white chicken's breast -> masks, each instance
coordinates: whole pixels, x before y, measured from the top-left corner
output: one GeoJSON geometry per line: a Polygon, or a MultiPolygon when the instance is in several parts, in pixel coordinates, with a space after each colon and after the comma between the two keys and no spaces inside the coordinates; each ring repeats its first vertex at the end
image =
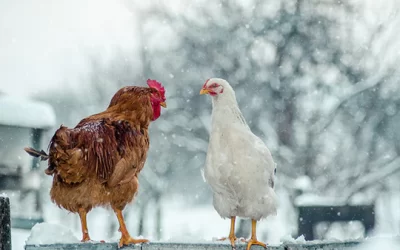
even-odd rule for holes
{"type": "Polygon", "coordinates": [[[221,79],[215,78],[209,80],[218,83],[218,87],[216,88],[214,94],[211,92],[213,102],[212,121],[212,125],[209,144],[204,172],[205,179],[210,186],[213,192],[213,205],[222,218],[228,218],[235,216],[259,220],[268,216],[276,214],[276,196],[274,190],[274,176],[275,164],[270,152],[261,139],[254,135],[245,121],[238,107],[234,92],[229,83],[221,79]]]}

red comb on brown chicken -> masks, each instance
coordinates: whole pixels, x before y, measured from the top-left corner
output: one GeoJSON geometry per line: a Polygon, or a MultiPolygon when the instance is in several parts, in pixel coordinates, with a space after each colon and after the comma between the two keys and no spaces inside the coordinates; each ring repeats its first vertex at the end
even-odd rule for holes
{"type": "Polygon", "coordinates": [[[114,95],[107,109],[104,111],[81,120],[75,128],[69,128],[62,126],[56,131],[49,144],[49,154],[30,148],[24,148],[32,156],[39,157],[43,160],[48,160],[48,167],[44,173],[53,176],[53,182],[50,193],[52,201],[59,206],[80,216],[83,236],[82,241],[90,241],[85,215],[93,208],[99,206],[111,206],[118,219],[122,236],[118,246],[147,242],[145,239],[133,239],[129,234],[124,222],[122,211],[127,204],[132,201],[138,190],[138,175],[145,164],[149,143],[148,129],[150,122],[155,120],[161,115],[161,106],[166,107],[165,89],[158,81],[148,79],[147,83],[149,87],[128,86],[121,89],[114,95]]]}

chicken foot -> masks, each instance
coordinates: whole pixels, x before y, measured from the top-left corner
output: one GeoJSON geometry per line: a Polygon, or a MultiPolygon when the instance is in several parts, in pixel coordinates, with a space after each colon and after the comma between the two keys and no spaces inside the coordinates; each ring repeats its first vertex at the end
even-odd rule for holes
{"type": "Polygon", "coordinates": [[[115,212],[119,222],[120,227],[119,230],[120,231],[122,235],[118,245],[120,247],[126,245],[132,244],[145,243],[150,241],[146,239],[135,239],[131,237],[126,227],[123,216],[122,211],[122,210],[114,208],[113,207],[114,212],[115,212]]]}
{"type": "Polygon", "coordinates": [[[250,250],[252,245],[259,245],[265,248],[267,247],[265,243],[258,241],[256,235],[256,223],[258,223],[254,220],[252,220],[252,234],[250,239],[248,240],[241,240],[244,242],[248,242],[246,250],[250,250]]]}
{"type": "Polygon", "coordinates": [[[236,239],[235,232],[235,221],[236,217],[234,216],[232,216],[231,219],[231,223],[229,236],[228,237],[224,237],[217,240],[222,241],[223,241],[227,239],[229,239],[231,243],[232,248],[235,249],[235,242],[237,238],[236,239]]]}
{"type": "Polygon", "coordinates": [[[79,208],[79,210],[78,212],[80,217],[82,232],[82,238],[81,242],[91,241],[88,231],[87,224],[87,211],[83,208],[79,208]]]}

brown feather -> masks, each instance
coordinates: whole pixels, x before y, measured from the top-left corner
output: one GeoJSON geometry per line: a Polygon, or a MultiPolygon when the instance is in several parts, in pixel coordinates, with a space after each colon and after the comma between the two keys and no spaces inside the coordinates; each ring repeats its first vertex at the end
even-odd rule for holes
{"type": "MultiPolygon", "coordinates": [[[[111,205],[122,210],[127,203],[132,200],[137,191],[138,185],[137,177],[145,162],[149,145],[148,127],[153,116],[153,111],[149,96],[157,90],[141,87],[126,87],[121,89],[115,94],[106,110],[100,113],[92,115],[82,120],[73,129],[62,126],[56,131],[49,144],[48,167],[45,172],[53,176],[53,184],[50,192],[52,200],[59,206],[76,213],[82,207],[88,211],[93,207],[111,205]]],[[[29,150],[31,154],[38,155],[37,151],[29,150]]]]}

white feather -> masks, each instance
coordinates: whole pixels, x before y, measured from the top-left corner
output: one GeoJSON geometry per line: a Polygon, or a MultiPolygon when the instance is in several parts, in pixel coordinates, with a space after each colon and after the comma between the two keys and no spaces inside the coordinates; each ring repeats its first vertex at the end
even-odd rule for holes
{"type": "Polygon", "coordinates": [[[273,188],[275,164],[269,150],[259,137],[254,135],[247,124],[238,106],[234,91],[227,81],[218,78],[214,78],[207,81],[210,83],[218,83],[223,91],[217,95],[212,97],[213,104],[211,133],[204,172],[204,176],[213,191],[213,205],[222,218],[229,218],[232,216],[236,216],[258,220],[267,216],[276,214],[276,196],[273,188]]]}

